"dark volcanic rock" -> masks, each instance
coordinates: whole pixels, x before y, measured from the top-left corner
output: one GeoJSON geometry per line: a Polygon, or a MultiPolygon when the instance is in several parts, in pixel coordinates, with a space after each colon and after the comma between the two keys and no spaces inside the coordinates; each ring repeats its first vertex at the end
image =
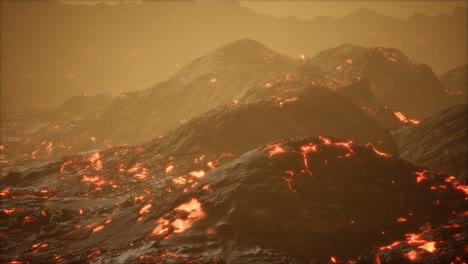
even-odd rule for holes
{"type": "Polygon", "coordinates": [[[174,131],[161,141],[161,145],[165,145],[176,153],[193,154],[214,151],[218,153],[227,152],[237,154],[241,154],[248,150],[260,145],[290,137],[311,136],[325,135],[350,139],[359,144],[371,143],[379,150],[393,154],[397,154],[397,148],[388,130],[382,127],[348,99],[331,90],[326,88],[289,82],[286,86],[279,89],[264,89],[264,94],[258,97],[267,99],[245,104],[233,104],[210,111],[190,121],[174,131]]]}
{"type": "Polygon", "coordinates": [[[250,39],[241,39],[213,51],[195,60],[178,72],[168,80],[142,92],[125,94],[121,95],[106,111],[87,123],[82,125],[90,130],[86,132],[90,136],[94,136],[117,143],[134,143],[153,138],[162,134],[193,117],[221,105],[227,104],[243,96],[247,90],[281,74],[290,70],[297,63],[290,58],[272,51],[260,43],[250,39]]]}
{"type": "Polygon", "coordinates": [[[443,107],[446,95],[443,89],[442,85],[429,66],[411,60],[398,50],[390,48],[365,48],[349,44],[345,44],[335,48],[326,50],[321,52],[306,62],[317,66],[326,71],[331,71],[336,78],[341,79],[352,79],[358,77],[364,77],[368,79],[370,83],[372,92],[377,103],[383,106],[387,105],[399,109],[405,113],[418,118],[422,118],[432,114],[443,107]]]}
{"type": "Polygon", "coordinates": [[[460,66],[449,71],[441,76],[440,79],[446,91],[449,95],[448,103],[451,105],[467,103],[468,95],[468,64],[460,66]]]}
{"type": "Polygon", "coordinates": [[[182,263],[325,263],[332,258],[336,260],[366,259],[375,246],[382,263],[399,263],[409,258],[405,255],[410,247],[418,247],[417,256],[423,259],[423,263],[432,263],[464,257],[463,246],[468,240],[464,235],[455,240],[451,238],[452,232],[460,232],[464,226],[449,220],[466,216],[458,215],[466,209],[466,187],[444,174],[427,172],[409,163],[378,152],[370,146],[365,147],[352,144],[348,141],[324,137],[290,139],[257,148],[206,173],[179,170],[175,173],[168,167],[159,172],[150,167],[143,178],[134,166],[129,169],[114,160],[119,158],[134,162],[138,156],[144,160],[150,159],[145,151],[127,147],[110,149],[82,160],[59,164],[52,164],[42,170],[42,175],[30,176],[64,184],[47,190],[33,190],[35,185],[2,189],[4,200],[0,221],[8,228],[1,249],[3,259],[17,258],[34,262],[66,261],[77,262],[109,262],[182,263]],[[83,195],[71,194],[67,184],[74,178],[82,180],[75,181],[74,188],[83,195]],[[92,195],[88,189],[92,186],[96,195],[92,195]],[[51,177],[55,174],[59,176],[54,181],[51,177]],[[451,241],[448,247],[444,244],[446,240],[451,241]],[[428,233],[427,226],[435,228],[428,233]],[[420,226],[426,227],[420,235],[420,226]],[[395,239],[400,246],[395,248],[395,239]]]}
{"type": "Polygon", "coordinates": [[[468,173],[466,164],[468,157],[468,129],[467,125],[468,119],[468,115],[467,104],[454,106],[444,110],[437,114],[422,121],[419,125],[406,128],[399,131],[396,135],[400,152],[400,157],[410,161],[421,166],[441,171],[455,175],[458,179],[468,181],[468,173]]]}
{"type": "Polygon", "coordinates": [[[33,167],[33,164],[46,160],[57,159],[62,156],[78,152],[83,145],[86,150],[105,146],[102,141],[98,142],[95,137],[82,137],[78,140],[70,133],[77,125],[101,111],[107,108],[113,99],[111,96],[102,94],[98,95],[84,95],[75,95],[54,109],[26,109],[16,112],[2,112],[1,118],[0,137],[1,137],[0,160],[2,163],[2,170],[6,167],[17,169],[24,167],[33,167]]]}
{"type": "Polygon", "coordinates": [[[101,95],[90,96],[86,94],[76,95],[72,97],[67,100],[56,109],[50,112],[49,115],[52,118],[57,117],[61,117],[65,116],[69,119],[74,118],[85,118],[98,112],[106,108],[111,103],[112,97],[108,95],[101,94],[101,95]]]}
{"type": "Polygon", "coordinates": [[[468,83],[468,64],[464,64],[447,72],[440,77],[440,79],[447,92],[451,94],[462,94],[466,96],[467,95],[468,83]]]}
{"type": "Polygon", "coordinates": [[[313,87],[322,86],[336,91],[364,109],[386,127],[394,129],[406,124],[392,117],[393,113],[385,111],[381,114],[378,108],[388,104],[390,108],[403,112],[411,117],[419,115],[419,111],[432,112],[439,107],[438,80],[433,81],[432,71],[426,66],[411,61],[397,50],[380,48],[368,49],[350,45],[344,45],[338,48],[322,52],[311,60],[294,60],[271,50],[260,43],[250,39],[241,39],[211,52],[195,60],[168,80],[143,91],[125,93],[109,102],[109,98],[78,96],[71,99],[54,112],[61,119],[73,119],[66,122],[53,122],[49,120],[35,121],[18,137],[17,128],[9,129],[10,123],[7,124],[7,130],[13,130],[3,135],[5,159],[9,161],[8,166],[15,167],[17,161],[45,159],[49,160],[80,151],[86,151],[123,143],[138,143],[167,133],[193,117],[220,106],[232,103],[253,102],[271,97],[283,97],[307,86],[313,87]],[[416,104],[416,97],[422,100],[416,104]]]}
{"type": "Polygon", "coordinates": [[[139,143],[164,134],[197,115],[240,98],[251,88],[260,87],[268,81],[280,78],[298,64],[298,60],[294,60],[284,55],[277,53],[258,42],[250,39],[241,39],[219,48],[195,60],[167,80],[145,90],[125,93],[112,100],[104,96],[75,96],[47,115],[40,122],[31,117],[32,121],[16,125],[12,117],[13,122],[6,122],[7,132],[1,134],[7,159],[11,164],[14,159],[55,159],[68,154],[100,148],[113,144],[139,143]],[[66,119],[67,122],[53,122],[54,118],[66,119]],[[16,128],[19,126],[31,127],[31,129],[16,128]],[[20,131],[22,137],[18,137],[20,131]]]}

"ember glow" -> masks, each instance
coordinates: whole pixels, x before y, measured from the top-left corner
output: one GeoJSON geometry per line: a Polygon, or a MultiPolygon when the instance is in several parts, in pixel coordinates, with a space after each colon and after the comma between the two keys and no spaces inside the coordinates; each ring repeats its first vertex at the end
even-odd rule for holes
{"type": "Polygon", "coordinates": [[[303,157],[304,165],[307,171],[309,171],[309,167],[307,158],[307,154],[311,152],[317,152],[317,146],[312,144],[308,144],[310,145],[301,146],[301,153],[303,157]]]}
{"type": "Polygon", "coordinates": [[[284,172],[288,175],[282,177],[286,182],[288,186],[288,190],[292,192],[298,192],[292,187],[291,182],[292,180],[295,175],[294,176],[294,172],[293,172],[289,170],[284,172]]]}
{"type": "Polygon", "coordinates": [[[149,212],[149,211],[152,206],[152,204],[147,204],[145,205],[140,209],[139,214],[142,215],[143,215],[149,212]]]}
{"type": "Polygon", "coordinates": [[[167,219],[163,217],[159,218],[156,222],[156,226],[151,233],[151,235],[159,237],[160,236],[165,236],[170,235],[170,231],[175,234],[181,233],[185,231],[190,228],[193,224],[206,216],[202,208],[201,203],[196,199],[194,198],[189,201],[176,207],[173,212],[183,212],[187,214],[185,218],[167,219]]]}
{"type": "Polygon", "coordinates": [[[386,158],[390,156],[389,155],[385,153],[381,152],[376,149],[375,148],[372,144],[368,143],[367,145],[366,143],[366,147],[370,148],[371,149],[377,154],[381,156],[386,158]]]}
{"type": "Polygon", "coordinates": [[[382,251],[387,250],[391,250],[397,246],[402,244],[406,244],[412,246],[416,246],[414,249],[404,254],[406,258],[412,261],[416,261],[424,252],[430,253],[434,253],[437,249],[437,245],[436,241],[432,241],[424,239],[423,238],[427,232],[433,230],[429,227],[421,233],[417,234],[411,233],[405,234],[406,240],[404,241],[397,241],[388,246],[381,247],[380,250],[382,251]]]}
{"type": "Polygon", "coordinates": [[[197,170],[199,171],[195,171],[189,172],[189,175],[193,176],[197,178],[201,178],[205,176],[205,172],[202,170],[197,170]]]}
{"type": "Polygon", "coordinates": [[[168,165],[165,169],[165,173],[167,174],[172,172],[174,168],[174,165],[170,164],[172,165],[168,165]]]}
{"type": "Polygon", "coordinates": [[[188,213],[188,215],[186,219],[177,219],[172,223],[174,228],[174,233],[181,233],[192,226],[193,223],[205,217],[205,214],[201,207],[201,203],[196,199],[191,199],[190,201],[175,208],[174,210],[177,211],[183,211],[187,213],[188,213]]]}
{"type": "Polygon", "coordinates": [[[332,143],[331,139],[321,136],[319,136],[319,139],[324,143],[322,144],[329,145],[333,145],[343,147],[347,149],[349,153],[344,156],[348,157],[355,152],[353,150],[351,147],[353,141],[341,142],[336,142],[332,143]]]}
{"type": "Polygon", "coordinates": [[[279,144],[273,144],[275,145],[271,145],[266,148],[271,150],[268,153],[268,157],[270,158],[275,155],[282,153],[286,152],[285,151],[279,144]]]}
{"type": "Polygon", "coordinates": [[[411,119],[410,119],[403,114],[404,113],[398,112],[394,112],[394,114],[401,122],[412,125],[417,124],[419,124],[419,121],[411,119]]]}
{"type": "Polygon", "coordinates": [[[421,172],[415,172],[416,178],[416,182],[419,183],[424,180],[428,180],[426,179],[428,178],[423,175],[428,171],[426,170],[425,170],[421,172]]]}
{"type": "Polygon", "coordinates": [[[432,253],[433,252],[436,250],[436,246],[435,248],[436,242],[431,241],[433,242],[427,242],[424,244],[418,247],[419,248],[420,248],[432,253]]]}

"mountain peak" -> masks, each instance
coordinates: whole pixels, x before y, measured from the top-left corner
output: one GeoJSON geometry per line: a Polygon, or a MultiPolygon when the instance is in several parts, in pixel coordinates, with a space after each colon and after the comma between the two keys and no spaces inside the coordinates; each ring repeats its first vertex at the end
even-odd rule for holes
{"type": "Polygon", "coordinates": [[[249,38],[244,38],[237,40],[230,43],[220,48],[219,49],[219,50],[228,49],[263,49],[270,50],[265,45],[253,39],[249,38]]]}
{"type": "Polygon", "coordinates": [[[248,38],[243,38],[227,44],[219,48],[214,50],[202,58],[210,60],[214,59],[223,61],[223,64],[228,65],[232,63],[236,64],[240,64],[260,62],[268,62],[268,61],[280,59],[284,61],[289,59],[287,56],[280,54],[261,43],[255,40],[248,38]]]}

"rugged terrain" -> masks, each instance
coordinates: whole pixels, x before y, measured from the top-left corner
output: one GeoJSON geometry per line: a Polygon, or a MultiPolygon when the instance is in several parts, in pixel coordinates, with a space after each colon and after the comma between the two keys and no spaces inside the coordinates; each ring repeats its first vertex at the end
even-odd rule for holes
{"type": "Polygon", "coordinates": [[[435,112],[446,104],[448,95],[444,90],[440,82],[427,65],[413,62],[395,49],[373,48],[366,48],[350,45],[344,45],[323,52],[311,59],[293,59],[272,50],[252,39],[242,39],[219,48],[195,60],[166,81],[140,92],[128,92],[111,99],[107,97],[98,108],[93,102],[101,101],[91,96],[74,97],[53,111],[59,118],[51,118],[49,113],[42,115],[38,113],[6,116],[6,128],[2,130],[4,160],[8,161],[8,165],[13,165],[18,162],[56,159],[64,155],[126,143],[138,143],[163,135],[176,128],[191,118],[225,104],[249,103],[268,98],[295,99],[294,90],[318,87],[326,87],[347,98],[388,129],[395,129],[416,123],[419,119],[435,112]],[[417,104],[411,103],[416,100],[422,101],[417,104]],[[395,56],[399,61],[390,60],[395,56]],[[61,112],[75,114],[62,115],[61,112]],[[21,122],[22,118],[30,121],[21,122]]]}
{"type": "Polygon", "coordinates": [[[292,139],[265,145],[225,162],[214,161],[211,154],[199,157],[192,155],[178,157],[171,150],[151,145],[113,148],[99,152],[79,155],[18,175],[11,175],[3,181],[2,197],[8,206],[2,209],[2,224],[9,228],[3,233],[2,254],[5,260],[28,260],[33,262],[88,261],[123,261],[183,263],[299,263],[310,262],[317,263],[338,262],[350,260],[365,263],[378,259],[379,263],[399,263],[411,261],[418,263],[462,262],[466,257],[466,186],[459,183],[453,177],[433,171],[429,171],[377,151],[371,146],[358,146],[346,140],[322,137],[292,139]]]}
{"type": "Polygon", "coordinates": [[[294,59],[278,53],[251,39],[245,38],[223,46],[196,59],[167,80],[142,91],[126,92],[117,97],[78,95],[55,108],[40,111],[28,110],[13,115],[2,113],[1,145],[0,208],[0,262],[59,263],[361,263],[383,264],[417,263],[428,264],[450,263],[459,264],[468,262],[468,194],[466,165],[467,155],[467,104],[456,105],[450,87],[463,92],[463,70],[457,69],[437,78],[429,66],[413,61],[397,49],[380,47],[368,48],[347,44],[323,51],[314,57],[294,59]]]}
{"type": "Polygon", "coordinates": [[[418,165],[452,174],[460,180],[467,182],[468,176],[466,163],[468,158],[468,129],[467,125],[468,115],[468,104],[463,104],[448,108],[431,117],[424,120],[418,125],[399,130],[396,135],[399,147],[401,157],[418,165]]]}

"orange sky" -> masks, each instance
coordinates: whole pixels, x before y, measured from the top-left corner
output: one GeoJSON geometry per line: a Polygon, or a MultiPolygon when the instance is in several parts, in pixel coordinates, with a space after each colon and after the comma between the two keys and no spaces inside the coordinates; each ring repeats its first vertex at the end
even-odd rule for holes
{"type": "MultiPolygon", "coordinates": [[[[351,13],[359,8],[365,8],[373,10],[379,13],[401,18],[406,18],[410,16],[414,13],[418,12],[430,15],[436,15],[440,13],[451,13],[456,6],[467,6],[467,1],[420,1],[416,0],[410,1],[372,1],[368,0],[362,1],[347,0],[327,1],[323,0],[309,1],[270,1],[240,0],[241,4],[254,10],[259,13],[272,15],[280,17],[285,16],[295,16],[299,18],[306,19],[316,16],[328,16],[341,17],[351,13]]],[[[110,4],[117,4],[121,2],[137,3],[143,0],[124,0],[126,1],[114,0],[101,1],[89,0],[84,1],[76,0],[65,0],[61,2],[73,4],[94,4],[102,2],[110,4]]]]}

